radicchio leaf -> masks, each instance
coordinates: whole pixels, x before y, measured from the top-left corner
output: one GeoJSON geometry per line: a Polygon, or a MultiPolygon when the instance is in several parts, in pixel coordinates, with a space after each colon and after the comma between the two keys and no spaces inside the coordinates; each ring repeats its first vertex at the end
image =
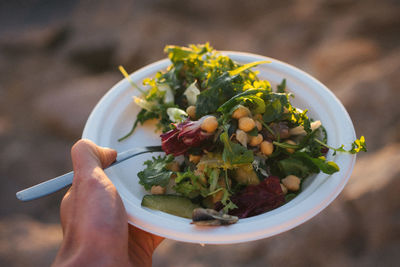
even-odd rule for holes
{"type": "Polygon", "coordinates": [[[201,125],[204,120],[206,116],[197,121],[190,121],[189,119],[181,123],[175,124],[175,129],[169,131],[161,135],[160,135],[162,142],[162,148],[167,155],[172,153],[175,157],[183,154],[193,147],[198,147],[202,145],[204,141],[208,139],[214,135],[211,133],[207,133],[201,130],[201,125]]]}

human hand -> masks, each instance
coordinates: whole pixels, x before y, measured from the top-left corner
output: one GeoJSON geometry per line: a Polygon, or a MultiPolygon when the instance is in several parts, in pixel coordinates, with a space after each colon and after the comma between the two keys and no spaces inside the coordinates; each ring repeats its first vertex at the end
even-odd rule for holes
{"type": "Polygon", "coordinates": [[[102,169],[113,163],[117,154],[115,150],[100,147],[88,140],[80,140],[71,148],[71,154],[74,172],[74,178],[72,186],[61,201],[60,213],[62,228],[64,237],[59,251],[53,265],[58,266],[151,266],[153,252],[163,239],[127,224],[128,218],[121,199],[116,189],[102,169]]]}

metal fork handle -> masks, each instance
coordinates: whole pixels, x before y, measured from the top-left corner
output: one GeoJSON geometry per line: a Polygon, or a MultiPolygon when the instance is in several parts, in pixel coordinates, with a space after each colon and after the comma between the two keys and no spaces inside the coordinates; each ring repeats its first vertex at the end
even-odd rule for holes
{"type": "MultiPolygon", "coordinates": [[[[62,175],[38,184],[20,191],[15,194],[17,198],[22,201],[28,201],[43,197],[58,191],[72,184],[74,175],[73,171],[62,175]]],[[[119,153],[114,163],[113,163],[105,169],[112,167],[126,160],[131,158],[145,153],[159,152],[163,151],[160,146],[149,146],[142,148],[135,148],[119,153]]]]}

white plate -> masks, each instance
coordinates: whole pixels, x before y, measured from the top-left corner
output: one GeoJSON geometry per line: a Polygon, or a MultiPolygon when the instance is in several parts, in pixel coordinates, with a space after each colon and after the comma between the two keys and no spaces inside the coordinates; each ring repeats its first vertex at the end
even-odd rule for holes
{"type": "MultiPolygon", "coordinates": [[[[342,190],[349,178],[355,162],[355,155],[337,153],[333,158],[331,151],[326,158],[336,162],[340,167],[340,171],[330,176],[322,173],[309,177],[303,185],[303,190],[294,200],[272,211],[256,216],[240,220],[234,225],[219,227],[199,227],[190,224],[190,220],[141,207],[141,200],[146,193],[138,183],[137,172],[143,169],[143,162],[155,155],[146,154],[123,163],[114,168],[110,168],[107,173],[119,192],[124,203],[131,224],[144,230],[167,238],[187,242],[210,244],[220,244],[237,243],[260,239],[279,234],[305,222],[317,214],[331,203],[342,190]]],[[[302,109],[308,109],[310,118],[321,120],[328,133],[328,145],[335,147],[353,142],[355,138],[355,131],[350,118],[344,107],[331,91],[314,78],[302,71],[292,66],[274,59],[252,54],[235,52],[224,52],[237,62],[244,63],[262,60],[271,60],[271,64],[264,64],[256,68],[260,72],[259,77],[270,81],[274,88],[283,78],[287,78],[287,86],[290,92],[294,93],[295,97],[292,101],[294,105],[302,109]]],[[[114,148],[120,152],[135,147],[160,144],[160,137],[154,133],[154,124],[148,123],[144,127],[139,127],[131,137],[124,141],[118,143],[117,139],[126,134],[130,129],[140,108],[132,102],[132,95],[138,95],[138,91],[132,88],[127,80],[123,79],[110,90],[99,102],[92,112],[85,126],[83,137],[90,139],[99,145],[114,148]]],[[[154,76],[157,71],[165,69],[170,63],[167,58],[142,68],[131,75],[134,82],[141,85],[144,78],[154,76]]]]}

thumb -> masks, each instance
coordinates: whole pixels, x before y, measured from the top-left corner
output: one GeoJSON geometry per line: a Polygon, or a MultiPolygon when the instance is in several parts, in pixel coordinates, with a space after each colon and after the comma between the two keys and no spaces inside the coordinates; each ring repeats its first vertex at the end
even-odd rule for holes
{"type": "Polygon", "coordinates": [[[101,166],[103,169],[107,167],[113,163],[116,160],[117,154],[116,150],[109,148],[104,147],[96,146],[97,151],[100,162],[101,162],[101,166]]]}
{"type": "Polygon", "coordinates": [[[75,143],[71,150],[71,155],[73,166],[74,171],[81,171],[87,169],[92,169],[98,167],[104,168],[108,166],[115,161],[117,154],[115,150],[108,148],[103,148],[97,145],[91,141],[86,139],[82,139],[75,143]]]}

